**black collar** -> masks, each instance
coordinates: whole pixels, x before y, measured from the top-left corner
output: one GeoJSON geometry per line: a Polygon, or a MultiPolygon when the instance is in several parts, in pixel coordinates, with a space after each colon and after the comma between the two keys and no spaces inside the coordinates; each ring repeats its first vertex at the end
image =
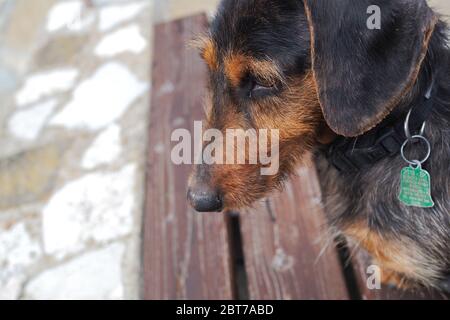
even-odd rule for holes
{"type": "MultiPolygon", "coordinates": [[[[352,138],[339,137],[334,142],[327,146],[326,156],[332,165],[342,172],[357,172],[362,169],[366,168],[384,158],[399,154],[402,145],[406,139],[404,129],[404,125],[406,114],[402,114],[392,119],[388,119],[370,131],[358,137],[352,138]]],[[[434,80],[433,79],[425,95],[417,105],[413,107],[409,122],[411,131],[414,132],[419,132],[422,125],[428,118],[431,112],[433,105],[434,80]]]]}

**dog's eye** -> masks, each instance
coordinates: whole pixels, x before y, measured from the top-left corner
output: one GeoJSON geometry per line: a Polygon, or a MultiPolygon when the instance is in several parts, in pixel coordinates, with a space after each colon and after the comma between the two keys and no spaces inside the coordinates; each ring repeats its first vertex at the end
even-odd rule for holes
{"type": "Polygon", "coordinates": [[[259,82],[254,80],[253,82],[252,80],[252,84],[250,92],[250,98],[260,98],[272,95],[276,92],[277,89],[275,85],[265,84],[259,82]]]}

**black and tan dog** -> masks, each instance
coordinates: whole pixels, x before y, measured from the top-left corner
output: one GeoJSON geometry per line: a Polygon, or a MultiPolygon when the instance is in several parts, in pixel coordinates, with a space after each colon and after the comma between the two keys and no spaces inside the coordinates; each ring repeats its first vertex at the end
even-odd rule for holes
{"type": "MultiPolygon", "coordinates": [[[[188,197],[193,207],[201,211],[217,211],[248,206],[280,185],[294,170],[308,151],[313,151],[321,180],[324,202],[331,228],[355,240],[368,250],[384,269],[384,279],[399,283],[403,280],[448,290],[450,266],[450,52],[447,46],[446,26],[427,5],[424,0],[225,0],[221,4],[208,36],[202,40],[201,53],[209,68],[209,88],[207,126],[224,131],[228,128],[276,128],[280,130],[280,170],[275,176],[260,176],[260,165],[198,165],[191,179],[188,197]],[[410,130],[418,133],[422,124],[426,120],[425,136],[431,142],[431,158],[422,166],[431,174],[431,190],[435,205],[431,208],[408,207],[398,200],[401,169],[407,165],[400,155],[400,145],[406,138],[403,127],[407,113],[412,108],[410,130]],[[367,8],[376,4],[381,10],[381,28],[371,30],[367,25],[367,8]]],[[[412,159],[421,157],[426,150],[424,144],[416,143],[408,155],[412,159]]]]}

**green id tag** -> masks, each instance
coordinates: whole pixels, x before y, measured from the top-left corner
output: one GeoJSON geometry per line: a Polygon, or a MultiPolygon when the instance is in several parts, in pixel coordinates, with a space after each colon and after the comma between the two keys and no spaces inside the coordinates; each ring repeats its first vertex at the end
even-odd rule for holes
{"type": "Polygon", "coordinates": [[[425,170],[424,170],[419,166],[416,168],[410,167],[406,167],[402,169],[401,174],[400,187],[400,191],[399,200],[408,206],[427,208],[433,207],[434,203],[431,196],[431,190],[430,177],[429,173],[425,170]]]}

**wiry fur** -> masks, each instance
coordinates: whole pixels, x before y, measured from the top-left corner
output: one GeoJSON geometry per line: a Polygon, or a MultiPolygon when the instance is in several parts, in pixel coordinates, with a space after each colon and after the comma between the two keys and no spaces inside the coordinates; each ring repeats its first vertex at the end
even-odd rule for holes
{"type": "MultiPolygon", "coordinates": [[[[401,271],[402,276],[413,278],[429,286],[439,287],[442,280],[449,276],[450,268],[450,76],[450,63],[445,32],[447,27],[441,23],[433,35],[424,67],[418,80],[408,97],[395,109],[395,113],[403,114],[413,106],[421,103],[430,81],[430,73],[435,76],[436,90],[433,99],[433,108],[426,126],[425,135],[431,144],[432,152],[430,159],[423,166],[431,175],[432,194],[435,204],[434,208],[423,209],[403,206],[398,200],[401,169],[407,165],[400,155],[383,159],[364,171],[345,174],[340,173],[329,163],[324,154],[326,146],[318,147],[316,153],[316,160],[324,196],[324,204],[332,224],[364,245],[373,235],[395,245],[395,250],[381,246],[378,250],[381,254],[374,254],[375,249],[370,252],[379,258],[379,262],[394,270],[401,271]],[[406,271],[404,265],[413,265],[406,271]]],[[[423,148],[417,147],[408,154],[414,159],[423,156],[423,148]]]]}
{"type": "MultiPolygon", "coordinates": [[[[350,48],[335,46],[336,51],[317,53],[313,44],[311,51],[311,38],[315,35],[314,26],[308,22],[303,1],[289,0],[224,0],[212,25],[210,35],[203,40],[202,55],[209,67],[209,90],[206,127],[224,131],[228,128],[256,129],[275,128],[280,129],[280,170],[276,176],[260,176],[260,165],[201,165],[196,167],[191,183],[206,181],[220,190],[226,210],[250,205],[276,188],[292,173],[307,151],[313,150],[323,190],[323,199],[331,228],[352,238],[371,253],[386,271],[384,279],[403,283],[405,279],[433,287],[444,288],[450,274],[450,128],[450,55],[445,34],[447,27],[442,21],[435,24],[434,16],[422,0],[374,1],[392,11],[387,23],[392,29],[375,35],[343,34],[343,42],[361,47],[350,48]],[[330,127],[336,132],[361,135],[374,125],[402,118],[411,107],[420,104],[430,84],[431,74],[435,81],[432,111],[428,119],[425,134],[432,146],[432,156],[423,167],[431,174],[432,195],[436,206],[430,210],[403,206],[398,199],[400,171],[406,165],[399,155],[383,159],[370,167],[355,173],[339,173],[324,156],[328,146],[321,144],[323,132],[330,127]],[[346,60],[353,51],[372,48],[367,57],[368,65],[381,66],[372,76],[362,60],[357,68],[346,60]],[[271,95],[257,98],[249,96],[254,80],[277,88],[271,95]],[[314,70],[311,59],[315,54],[326,55],[328,60],[321,60],[323,70],[314,70]],[[341,77],[327,83],[327,73],[331,70],[342,72],[341,77]],[[338,69],[350,66],[351,75],[338,69]],[[399,42],[404,47],[394,48],[399,42]],[[397,69],[383,67],[394,65],[397,69]],[[416,22],[421,26],[419,31],[416,27],[416,22]],[[321,109],[327,114],[325,120],[321,109]]],[[[335,9],[338,20],[342,6],[361,5],[361,0],[342,0],[335,9]]],[[[411,152],[411,157],[418,156],[424,151],[417,147],[411,152]]],[[[315,6],[326,5],[332,1],[315,0],[315,6]]],[[[350,15],[360,13],[350,12],[344,16],[352,23],[350,15]]],[[[320,15],[313,17],[316,23],[320,23],[320,15]]],[[[358,53],[358,58],[364,59],[364,52],[358,53]]],[[[336,41],[335,37],[327,42],[336,41]]]]}

